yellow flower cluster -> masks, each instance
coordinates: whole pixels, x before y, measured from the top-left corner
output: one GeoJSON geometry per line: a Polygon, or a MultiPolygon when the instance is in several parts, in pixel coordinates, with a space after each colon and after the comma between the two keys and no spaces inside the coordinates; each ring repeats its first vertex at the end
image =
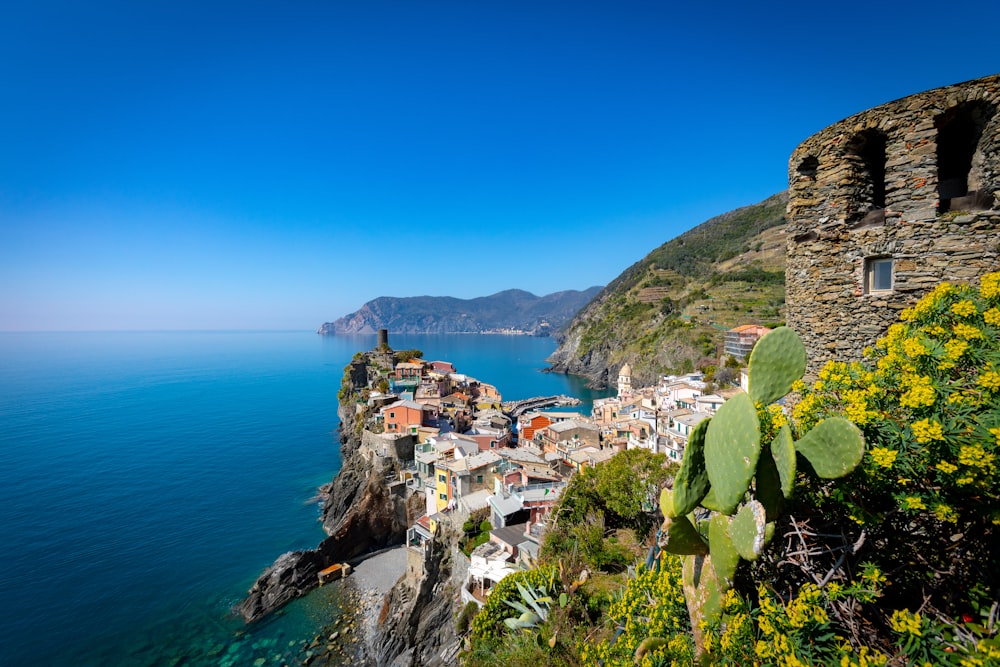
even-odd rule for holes
{"type": "Polygon", "coordinates": [[[958,460],[961,465],[974,468],[987,469],[992,466],[995,456],[993,453],[989,453],[979,444],[963,445],[960,447],[958,460]]]}
{"type": "Polygon", "coordinates": [[[972,340],[973,339],[979,339],[983,338],[983,332],[977,327],[960,322],[955,324],[953,328],[954,334],[960,338],[972,340]]]}
{"type": "MultiPolygon", "coordinates": [[[[803,584],[796,596],[786,603],[777,602],[767,589],[759,585],[758,637],[754,645],[754,657],[761,664],[796,667],[814,664],[809,656],[814,655],[817,648],[817,637],[823,637],[822,642],[830,642],[826,649],[839,655],[839,664],[849,667],[879,667],[886,664],[888,657],[866,647],[856,653],[847,638],[836,634],[831,626],[826,607],[828,599],[823,590],[812,584],[803,584]]],[[[830,597],[846,594],[846,590],[838,584],[826,590],[830,597]]]]}
{"type": "Polygon", "coordinates": [[[876,465],[883,468],[888,469],[892,467],[898,455],[898,451],[882,447],[874,447],[869,452],[876,465]]]}
{"type": "Polygon", "coordinates": [[[939,309],[939,305],[941,301],[949,297],[954,291],[954,287],[950,284],[946,282],[942,282],[937,286],[914,306],[905,310],[901,314],[901,319],[905,321],[918,321],[932,315],[939,309]]]}
{"type": "MultiPolygon", "coordinates": [[[[840,667],[882,667],[888,663],[888,656],[871,650],[867,646],[863,646],[858,653],[857,660],[854,660],[854,656],[846,654],[841,657],[840,667]]],[[[849,643],[844,650],[850,650],[849,643]]]]}
{"type": "Polygon", "coordinates": [[[904,376],[903,383],[909,389],[900,398],[900,404],[905,407],[916,408],[932,406],[935,402],[935,391],[930,377],[921,375],[904,376]]]}
{"type": "Polygon", "coordinates": [[[953,362],[961,358],[969,348],[969,343],[964,340],[953,339],[946,342],[944,346],[946,359],[953,362]]]}
{"type": "Polygon", "coordinates": [[[902,343],[903,350],[907,356],[914,358],[926,355],[929,351],[920,341],[914,338],[906,338],[902,343]]]}
{"type": "Polygon", "coordinates": [[[993,273],[982,276],[980,283],[980,293],[983,298],[988,299],[996,299],[1000,294],[1000,273],[993,273]]]}
{"type": "Polygon", "coordinates": [[[925,444],[935,440],[944,440],[943,426],[938,421],[926,418],[913,423],[911,426],[913,434],[917,442],[925,444]]]}
{"type": "Polygon", "coordinates": [[[978,312],[975,304],[970,299],[965,299],[952,304],[950,310],[952,313],[961,317],[970,317],[974,315],[978,312]]]}
{"type": "Polygon", "coordinates": [[[1000,389],[1000,373],[998,373],[994,370],[990,369],[981,374],[977,381],[977,385],[989,391],[994,392],[1000,389]]]}
{"type": "Polygon", "coordinates": [[[946,474],[950,474],[954,472],[958,469],[955,465],[946,461],[941,461],[934,467],[938,470],[946,474]]]}
{"type": "Polygon", "coordinates": [[[665,553],[659,569],[640,567],[609,607],[608,616],[625,630],[613,645],[610,641],[580,644],[579,651],[584,665],[603,664],[607,667],[631,667],[636,649],[644,639],[655,636],[667,638],[668,644],[646,654],[640,665],[666,664],[689,665],[693,663],[693,644],[689,634],[690,625],[682,587],[680,558],[665,553]]]}
{"type": "Polygon", "coordinates": [[[919,613],[910,614],[908,610],[895,610],[890,620],[890,624],[893,630],[898,633],[912,635],[918,637],[922,636],[922,619],[919,613]]]}
{"type": "Polygon", "coordinates": [[[983,313],[983,317],[985,322],[993,326],[1000,326],[1000,309],[994,308],[989,309],[983,313]]]}
{"type": "Polygon", "coordinates": [[[950,523],[957,523],[958,516],[954,509],[943,503],[939,503],[934,506],[933,511],[936,518],[940,521],[950,523]]]}
{"type": "Polygon", "coordinates": [[[1000,663],[1000,648],[995,641],[991,641],[983,639],[978,641],[976,645],[976,653],[962,658],[959,662],[960,667],[994,667],[1000,663]]]}
{"type": "Polygon", "coordinates": [[[906,496],[903,500],[907,508],[911,510],[922,510],[926,509],[926,505],[922,499],[918,496],[906,496]]]}

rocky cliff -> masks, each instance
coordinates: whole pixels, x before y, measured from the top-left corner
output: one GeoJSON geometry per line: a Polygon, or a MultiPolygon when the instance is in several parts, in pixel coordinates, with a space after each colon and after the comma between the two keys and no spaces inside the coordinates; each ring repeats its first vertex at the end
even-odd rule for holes
{"type": "Polygon", "coordinates": [[[593,287],[583,291],[568,290],[539,297],[522,290],[508,290],[488,296],[471,299],[424,296],[399,298],[393,297],[380,297],[365,304],[358,310],[333,322],[324,323],[317,332],[321,334],[342,334],[373,333],[383,328],[392,333],[427,334],[475,333],[515,331],[544,336],[564,326],[601,288],[593,287]]]}
{"type": "Polygon", "coordinates": [[[689,371],[699,364],[719,357],[724,330],[746,323],[775,324],[784,320],[785,209],[787,193],[779,193],[757,204],[737,209],[709,220],[658,247],[611,282],[559,334],[560,346],[549,359],[553,370],[588,377],[592,386],[602,387],[615,382],[618,370],[627,361],[632,367],[634,381],[643,384],[651,383],[661,373],[689,371]]]}

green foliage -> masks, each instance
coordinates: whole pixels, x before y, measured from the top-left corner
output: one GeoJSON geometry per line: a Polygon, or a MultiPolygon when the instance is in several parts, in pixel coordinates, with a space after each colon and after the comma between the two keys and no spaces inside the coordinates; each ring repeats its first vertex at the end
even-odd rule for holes
{"type": "Polygon", "coordinates": [[[597,642],[582,642],[579,647],[581,661],[586,665],[602,664],[606,667],[630,667],[637,662],[642,665],[665,664],[693,664],[693,646],[689,632],[690,626],[680,579],[680,562],[676,556],[665,554],[650,567],[640,566],[635,574],[615,597],[608,610],[608,619],[616,629],[612,636],[597,642]],[[637,652],[649,638],[660,638],[663,642],[655,642],[656,646],[646,645],[642,656],[636,661],[637,652]]]}
{"type": "Polygon", "coordinates": [[[551,522],[541,549],[542,557],[554,560],[575,554],[588,566],[599,571],[620,572],[635,560],[628,547],[605,539],[608,533],[620,529],[631,529],[640,540],[654,526],[657,495],[677,468],[667,463],[665,455],[638,449],[620,452],[601,465],[586,468],[571,479],[553,513],[555,520],[551,522]]]}
{"type": "Polygon", "coordinates": [[[755,266],[737,271],[722,273],[713,273],[709,279],[709,285],[715,286],[727,282],[744,282],[759,286],[762,285],[785,285],[785,275],[784,271],[768,271],[755,266]]]}
{"type": "Polygon", "coordinates": [[[701,501],[707,493],[709,486],[709,479],[705,464],[705,456],[704,452],[705,436],[711,419],[705,419],[696,426],[689,437],[680,469],[675,478],[674,489],[671,500],[674,509],[669,512],[663,511],[664,516],[683,516],[689,514],[701,501]]]}
{"type": "Polygon", "coordinates": [[[794,331],[785,326],[770,332],[759,340],[754,346],[748,361],[748,372],[750,397],[755,404],[769,405],[789,392],[794,382],[802,377],[806,367],[806,352],[801,340],[794,331]]]}
{"type": "Polygon", "coordinates": [[[740,394],[722,404],[706,431],[706,441],[704,449],[705,466],[716,500],[721,506],[724,513],[731,514],[744,496],[755,471],[760,449],[760,433],[757,414],[747,394],[740,394]]]}
{"type": "Polygon", "coordinates": [[[863,531],[880,547],[867,555],[893,573],[892,603],[902,608],[933,610],[943,618],[953,619],[974,613],[970,590],[985,590],[990,599],[1000,598],[1000,557],[996,549],[1000,519],[1000,304],[1000,274],[983,275],[980,288],[943,283],[909,309],[867,353],[865,363],[827,363],[811,388],[799,387],[803,395],[793,414],[799,423],[808,426],[836,414],[844,414],[861,429],[869,443],[854,484],[815,489],[816,511],[848,518],[847,527],[863,531]]]}
{"type": "Polygon", "coordinates": [[[423,352],[418,349],[409,349],[407,350],[398,350],[393,353],[393,359],[395,364],[403,363],[413,359],[419,359],[423,358],[423,352]]]}
{"type": "Polygon", "coordinates": [[[507,576],[495,586],[488,598],[486,603],[472,621],[471,636],[474,641],[485,642],[496,642],[502,639],[506,632],[505,619],[519,617],[521,612],[509,603],[521,601],[521,594],[517,586],[526,586],[542,588],[553,594],[559,594],[561,586],[554,567],[549,566],[536,569],[519,571],[507,576]]]}
{"type": "Polygon", "coordinates": [[[492,529],[491,523],[487,520],[483,520],[479,525],[479,533],[489,533],[492,529]]]}
{"type": "Polygon", "coordinates": [[[455,626],[457,634],[464,635],[469,629],[471,621],[475,617],[479,610],[479,605],[473,601],[469,601],[462,609],[457,617],[455,626]]]}

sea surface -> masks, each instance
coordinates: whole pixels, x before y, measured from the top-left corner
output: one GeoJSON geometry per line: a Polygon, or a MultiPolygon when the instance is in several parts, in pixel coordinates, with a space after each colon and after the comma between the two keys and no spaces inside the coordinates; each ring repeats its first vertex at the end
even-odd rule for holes
{"type": "MultiPolygon", "coordinates": [[[[316,487],[330,480],[340,467],[336,397],[344,367],[356,351],[372,349],[375,336],[322,336],[304,332],[174,332],[0,333],[0,665],[272,665],[301,661],[307,643],[340,615],[344,592],[338,586],[325,586],[258,625],[247,627],[231,611],[264,567],[285,551],[314,547],[322,538],[316,487]]],[[[561,393],[585,399],[584,412],[594,397],[579,378],[539,372],[556,343],[551,339],[514,336],[392,336],[394,349],[423,349],[425,358],[452,361],[458,371],[496,385],[506,400],[561,393]]]]}

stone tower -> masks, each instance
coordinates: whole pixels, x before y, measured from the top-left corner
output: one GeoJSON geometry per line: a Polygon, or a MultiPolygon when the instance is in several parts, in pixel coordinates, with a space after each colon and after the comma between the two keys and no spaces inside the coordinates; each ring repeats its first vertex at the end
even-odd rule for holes
{"type": "Polygon", "coordinates": [[[807,347],[810,373],[814,373],[829,359],[854,360],[898,318],[900,310],[914,303],[939,281],[975,282],[981,274],[1000,268],[1000,115],[1000,74],[917,94],[867,110],[828,127],[804,141],[790,156],[786,283],[786,322],[800,334],[807,347]]]}
{"type": "Polygon", "coordinates": [[[632,395],[632,376],[631,378],[632,372],[630,365],[626,362],[621,368],[619,372],[617,389],[618,397],[626,397],[632,395]]]}

